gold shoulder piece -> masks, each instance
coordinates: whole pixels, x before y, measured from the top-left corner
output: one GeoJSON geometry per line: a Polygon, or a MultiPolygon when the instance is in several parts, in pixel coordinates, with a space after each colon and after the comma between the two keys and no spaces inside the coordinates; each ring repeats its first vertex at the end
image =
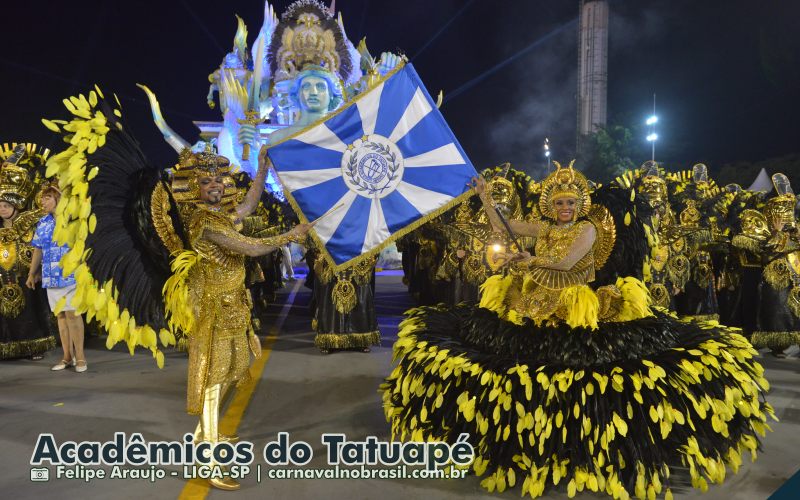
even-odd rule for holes
{"type": "Polygon", "coordinates": [[[595,204],[591,206],[587,217],[596,228],[597,236],[593,248],[595,267],[598,270],[602,268],[607,261],[614,248],[616,240],[616,228],[614,220],[608,209],[604,206],[595,204]]]}
{"type": "Polygon", "coordinates": [[[158,182],[151,196],[151,215],[153,224],[159,237],[171,255],[184,249],[181,241],[174,228],[172,219],[170,215],[170,209],[169,194],[162,183],[158,182]]]}
{"type": "Polygon", "coordinates": [[[221,212],[216,212],[200,207],[195,207],[195,209],[190,213],[187,224],[190,242],[192,244],[201,237],[206,229],[219,232],[225,232],[225,230],[230,230],[234,232],[238,232],[235,227],[233,221],[225,214],[221,212]]]}
{"type": "Polygon", "coordinates": [[[12,225],[13,229],[20,235],[23,235],[29,232],[39,221],[44,215],[44,211],[40,209],[34,209],[36,210],[31,210],[21,213],[14,221],[12,225]]]}

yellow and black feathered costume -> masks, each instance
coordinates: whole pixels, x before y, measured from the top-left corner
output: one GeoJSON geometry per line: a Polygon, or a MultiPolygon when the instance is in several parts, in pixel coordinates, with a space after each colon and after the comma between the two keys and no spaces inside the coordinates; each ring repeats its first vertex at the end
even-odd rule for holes
{"type": "Polygon", "coordinates": [[[245,255],[261,255],[292,240],[288,234],[254,239],[240,234],[241,226],[229,160],[209,150],[194,152],[164,124],[153,94],[155,120],[167,137],[182,146],[178,163],[171,171],[150,165],[135,140],[125,127],[119,106],[104,98],[99,88],[85,96],[73,97],[64,101],[73,118],[69,121],[44,121],[49,128],[64,132],[69,148],[50,159],[47,173],[58,175],[62,196],[57,209],[56,239],[71,246],[62,263],[65,273],[74,272],[78,286],[73,304],[78,311],[96,318],[109,332],[107,347],[124,340],[132,353],[137,345],[151,350],[160,367],[165,359],[160,347],[175,345],[178,339],[188,344],[190,357],[187,389],[187,411],[192,414],[205,413],[204,393],[209,389],[245,379],[249,365],[249,345],[258,342],[253,333],[250,314],[252,303],[245,285],[245,255]],[[226,187],[217,205],[201,202],[199,183],[203,177],[218,177],[226,187]]]}
{"type": "Polygon", "coordinates": [[[768,387],[762,367],[751,359],[756,352],[738,332],[715,323],[681,322],[664,311],[650,307],[647,291],[640,279],[647,247],[644,231],[633,209],[642,217],[647,201],[617,184],[601,188],[590,195],[579,173],[560,169],[543,182],[541,213],[554,218],[550,204],[555,196],[572,189],[581,219],[561,226],[542,220],[534,258],[526,266],[518,266],[505,276],[494,277],[485,283],[480,306],[422,307],[408,312],[393,350],[400,362],[382,386],[385,413],[395,438],[407,440],[441,440],[454,442],[461,433],[468,433],[477,457],[471,466],[489,492],[519,486],[523,495],[540,496],[551,488],[564,488],[570,497],[580,490],[604,492],[616,498],[670,496],[670,471],[687,467],[694,487],[705,490],[709,483],[723,482],[728,466],[736,472],[745,449],[754,457],[772,411],[763,396],[768,387]],[[597,235],[592,248],[569,269],[555,272],[547,267],[557,251],[568,252],[592,225],[597,235]]]}

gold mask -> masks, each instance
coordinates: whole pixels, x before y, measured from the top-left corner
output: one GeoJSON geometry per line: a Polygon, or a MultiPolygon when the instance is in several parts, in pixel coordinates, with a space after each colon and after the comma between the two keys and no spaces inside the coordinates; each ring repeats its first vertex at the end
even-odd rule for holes
{"type": "Polygon", "coordinates": [[[762,213],[751,209],[745,209],[740,216],[742,232],[746,235],[759,240],[765,240],[769,238],[770,232],[767,221],[762,213]]]}

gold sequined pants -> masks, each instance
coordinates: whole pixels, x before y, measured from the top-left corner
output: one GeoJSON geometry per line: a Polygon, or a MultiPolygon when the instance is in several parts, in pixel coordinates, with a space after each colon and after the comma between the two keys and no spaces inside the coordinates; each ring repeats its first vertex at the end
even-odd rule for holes
{"type": "Polygon", "coordinates": [[[210,352],[210,361],[206,386],[226,383],[242,379],[245,375],[249,367],[249,357],[250,353],[246,332],[238,331],[227,334],[223,332],[215,334],[210,352]]]}

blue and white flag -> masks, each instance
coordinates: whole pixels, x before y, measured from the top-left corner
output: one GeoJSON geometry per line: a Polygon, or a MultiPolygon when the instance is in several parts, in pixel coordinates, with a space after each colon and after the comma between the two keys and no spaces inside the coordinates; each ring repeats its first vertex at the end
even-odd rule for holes
{"type": "Polygon", "coordinates": [[[347,103],[328,118],[270,147],[268,153],[290,200],[304,222],[314,220],[335,207],[343,206],[321,220],[314,229],[317,242],[323,246],[338,270],[352,264],[357,257],[373,255],[384,245],[469,196],[467,184],[477,173],[411,65],[405,65],[376,86],[347,103]]]}

